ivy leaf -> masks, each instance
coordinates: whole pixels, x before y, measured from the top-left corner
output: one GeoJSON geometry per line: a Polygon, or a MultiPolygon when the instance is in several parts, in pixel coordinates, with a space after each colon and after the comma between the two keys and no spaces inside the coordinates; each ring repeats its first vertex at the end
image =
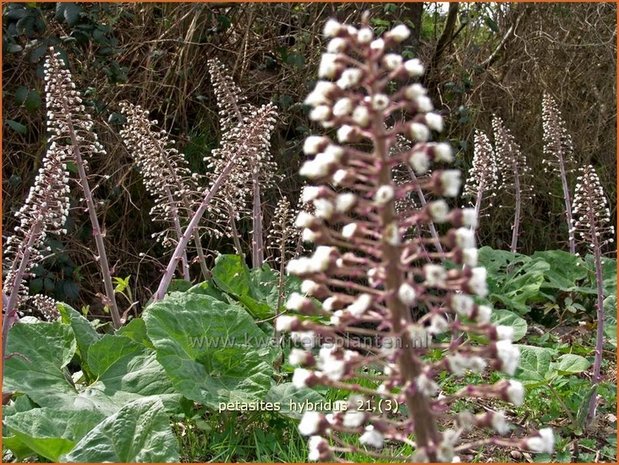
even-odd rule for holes
{"type": "Polygon", "coordinates": [[[18,105],[22,105],[25,102],[29,92],[28,88],[24,86],[19,86],[16,90],[14,95],[15,99],[15,101],[18,105]]]}
{"type": "Polygon", "coordinates": [[[24,125],[16,121],[12,120],[6,120],[7,125],[13,130],[22,135],[25,135],[27,132],[27,127],[24,125]]]}
{"type": "Polygon", "coordinates": [[[64,19],[69,26],[75,26],[79,20],[82,9],[77,3],[69,2],[64,3],[58,2],[56,8],[56,19],[60,20],[64,19]]]}
{"type": "Polygon", "coordinates": [[[495,21],[490,17],[489,16],[485,16],[484,18],[484,22],[488,27],[490,29],[494,32],[497,33],[499,32],[499,28],[495,21]]]}
{"type": "Polygon", "coordinates": [[[170,427],[170,421],[164,410],[164,406],[160,400],[148,398],[136,400],[126,405],[115,414],[107,418],[100,423],[78,442],[73,450],[62,458],[62,462],[112,462],[117,463],[148,462],[162,463],[169,462],[176,462],[180,460],[177,441],[170,427]]]}
{"type": "Polygon", "coordinates": [[[30,90],[24,102],[24,105],[27,110],[32,112],[38,110],[41,106],[41,98],[39,93],[35,90],[30,90]]]}

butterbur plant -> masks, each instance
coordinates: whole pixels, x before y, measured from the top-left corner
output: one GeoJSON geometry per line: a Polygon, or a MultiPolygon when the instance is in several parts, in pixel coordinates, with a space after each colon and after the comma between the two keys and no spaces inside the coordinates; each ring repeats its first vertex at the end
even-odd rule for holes
{"type": "Polygon", "coordinates": [[[496,195],[496,191],[498,179],[496,161],[493,148],[487,135],[482,131],[476,130],[474,137],[474,154],[471,168],[468,173],[468,177],[464,189],[464,194],[473,200],[476,216],[479,217],[482,203],[485,198],[491,198],[496,195]]]}
{"type": "MultiPolygon", "coordinates": [[[[604,338],[604,327],[605,315],[603,302],[604,298],[602,266],[603,247],[614,242],[614,229],[612,225],[607,200],[597,174],[592,165],[584,166],[578,178],[575,190],[573,210],[574,222],[573,233],[584,248],[592,253],[594,258],[595,276],[597,292],[596,306],[597,310],[597,322],[596,343],[592,382],[595,388],[599,384],[601,377],[601,369],[604,338]]],[[[594,390],[590,400],[588,418],[589,422],[594,418],[596,407],[596,395],[594,390]]]]}
{"type": "MultiPolygon", "coordinates": [[[[67,147],[52,141],[49,146],[24,204],[16,214],[19,224],[5,242],[3,254],[3,268],[5,275],[3,286],[3,353],[5,357],[9,329],[17,321],[19,307],[26,301],[28,294],[26,280],[32,276],[32,267],[42,261],[50,251],[44,242],[48,235],[58,235],[66,233],[65,226],[69,208],[69,175],[67,169],[68,152],[67,147]]],[[[36,306],[47,299],[39,297],[32,302],[36,306]]],[[[48,89],[54,85],[47,82],[48,89]]]]}
{"type": "MultiPolygon", "coordinates": [[[[198,186],[201,177],[197,173],[192,173],[186,160],[174,147],[166,132],[155,128],[157,121],[148,119],[148,112],[137,105],[123,102],[120,107],[126,119],[125,128],[119,132],[126,147],[142,174],[145,187],[156,201],[150,213],[152,218],[169,226],[157,236],[161,238],[164,246],[169,247],[176,245],[182,236],[183,230],[200,200],[198,186]]],[[[209,274],[203,249],[198,232],[193,238],[202,274],[206,280],[209,274]]],[[[186,250],[181,257],[182,274],[185,280],[190,280],[188,259],[186,250]]]]}
{"type": "Polygon", "coordinates": [[[214,174],[229,159],[231,150],[240,152],[231,180],[223,189],[218,199],[220,214],[232,236],[238,253],[243,253],[236,222],[246,213],[251,199],[252,237],[251,241],[252,263],[253,267],[260,267],[264,260],[264,242],[263,221],[261,199],[263,190],[271,186],[275,178],[276,166],[272,159],[269,139],[274,126],[277,113],[275,105],[269,104],[257,108],[247,103],[242,90],[234,83],[227,68],[217,58],[208,62],[212,82],[219,110],[220,123],[223,134],[221,147],[213,152],[206,160],[213,169],[214,174]]]}
{"type": "Polygon", "coordinates": [[[283,196],[279,201],[277,206],[274,212],[268,237],[268,246],[267,248],[274,258],[273,261],[283,267],[296,253],[297,245],[299,241],[299,233],[298,229],[294,228],[295,214],[295,210],[286,196],[283,196]]]}
{"type": "Polygon", "coordinates": [[[84,104],[81,95],[73,81],[71,73],[61,61],[60,54],[51,49],[44,66],[46,85],[45,89],[47,113],[47,129],[50,146],[66,154],[65,156],[75,164],[78,174],[79,184],[83,193],[97,251],[95,258],[100,267],[105,291],[105,305],[109,307],[113,325],[117,329],[122,323],[115,297],[114,289],[101,227],[97,215],[95,203],[89,181],[88,174],[88,158],[95,154],[104,155],[105,151],[93,129],[93,121],[84,104]]]}
{"type": "Polygon", "coordinates": [[[303,342],[305,349],[293,349],[288,360],[298,367],[293,374],[293,384],[300,388],[322,385],[350,392],[347,411],[305,413],[298,426],[301,433],[309,437],[309,460],[328,460],[342,453],[359,451],[381,460],[400,459],[417,462],[458,461],[458,452],[485,444],[527,448],[536,452],[553,452],[553,430],[545,428],[525,439],[501,439],[511,429],[502,411],[478,410],[468,401],[485,397],[521,406],[525,397],[522,383],[505,378],[493,384],[471,383],[448,395],[439,396],[438,379],[446,375],[459,378],[470,372],[485,373],[496,370],[513,376],[519,362],[519,351],[512,343],[513,328],[491,324],[491,307],[476,304],[476,297],[487,295],[486,270],[478,266],[474,232],[476,218],[474,209],[450,208],[444,198],[455,198],[460,192],[460,171],[447,168],[454,158],[449,144],[430,141],[444,124],[420,83],[404,84],[421,77],[425,69],[418,59],[406,60],[392,50],[411,33],[402,24],[375,38],[366,15],[360,29],[329,19],[323,31],[330,40],[320,63],[319,80],[305,102],[312,107],[310,117],[336,136],[314,135],[306,139],[303,152],[312,158],[304,163],[300,172],[315,183],[306,188],[306,197],[314,203],[315,214],[300,213],[297,224],[311,231],[316,248],[311,255],[290,261],[286,271],[303,279],[301,293],[292,294],[285,304],[289,312],[276,320],[276,330],[290,332],[292,340],[303,342]],[[444,252],[433,250],[432,239],[407,234],[408,230],[432,222],[451,225],[440,238],[444,252]],[[396,212],[395,203],[419,187],[435,198],[423,207],[396,212]],[[393,179],[393,171],[409,165],[418,176],[432,168],[432,176],[397,185],[393,179]],[[407,457],[394,457],[382,450],[397,442],[413,447],[414,453],[407,457]],[[399,134],[412,141],[412,148],[389,154],[399,134]],[[474,427],[488,430],[485,437],[465,440],[474,427]],[[456,265],[447,269],[441,262],[446,259],[456,265]],[[394,127],[386,123],[394,119],[399,122],[394,127]],[[452,410],[458,401],[459,414],[452,410]]]}
{"type": "Polygon", "coordinates": [[[570,169],[573,147],[571,136],[568,132],[557,103],[549,94],[545,94],[542,101],[542,115],[544,150],[544,163],[549,168],[547,171],[558,174],[561,180],[565,208],[565,212],[568,228],[568,241],[570,253],[574,254],[576,250],[574,233],[572,227],[572,216],[571,195],[567,177],[570,169]]]}
{"type": "Polygon", "coordinates": [[[500,185],[502,190],[506,191],[514,197],[514,206],[515,210],[512,228],[512,236],[510,248],[511,252],[516,252],[518,248],[518,239],[520,231],[523,202],[532,198],[533,194],[529,178],[531,177],[530,168],[525,157],[511,132],[506,128],[502,119],[495,115],[492,120],[492,124],[495,143],[495,151],[498,169],[501,179],[500,185]]]}

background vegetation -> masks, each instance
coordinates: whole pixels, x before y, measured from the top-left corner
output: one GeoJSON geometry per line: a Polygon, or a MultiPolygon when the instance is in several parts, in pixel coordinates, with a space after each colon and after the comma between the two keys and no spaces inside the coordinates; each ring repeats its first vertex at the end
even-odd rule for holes
{"type": "MultiPolygon", "coordinates": [[[[270,146],[282,180],[262,198],[266,226],[283,194],[295,205],[303,181],[298,175],[304,138],[313,132],[303,100],[312,87],[323,46],[321,27],[329,16],[355,23],[368,8],[378,31],[401,22],[414,31],[403,55],[419,57],[429,67],[424,83],[446,122],[446,136],[457,150],[457,164],[465,173],[471,166],[475,128],[491,133],[492,114],[501,116],[518,141],[532,168],[534,200],[525,204],[519,255],[499,250],[509,248],[513,210],[508,197],[498,198],[480,222],[480,262],[489,269],[490,302],[497,308],[496,316],[517,329],[524,359],[518,376],[529,388],[526,406],[509,412],[517,425],[549,424],[559,431],[556,461],[614,461],[616,454],[616,362],[616,260],[605,260],[605,307],[608,315],[599,419],[584,438],[582,412],[591,392],[587,370],[593,357],[594,283],[591,256],[581,258],[565,253],[567,237],[560,180],[543,174],[541,104],[544,91],[556,98],[574,142],[574,165],[594,164],[611,205],[611,217],[616,219],[616,7],[615,3],[529,4],[320,4],[15,3],[3,6],[3,144],[2,185],[3,231],[13,231],[15,211],[22,205],[45,152],[45,105],[43,101],[43,61],[50,45],[67,57],[77,85],[95,109],[95,129],[108,154],[89,161],[107,247],[121,307],[131,307],[137,318],[156,287],[170,256],[151,236],[161,229],[148,215],[153,203],[119,135],[122,125],[119,104],[124,99],[143,106],[176,141],[195,172],[206,173],[204,159],[221,140],[215,100],[206,61],[214,56],[226,63],[251,104],[276,103],[280,113],[270,146]]],[[[68,336],[57,344],[63,360],[39,360],[53,374],[72,360],[72,371],[83,370],[86,381],[100,380],[112,398],[124,400],[126,386],[108,386],[104,371],[87,366],[117,338],[129,338],[128,346],[148,362],[159,348],[144,343],[156,338],[159,325],[136,318],[115,336],[97,334],[104,319],[100,273],[92,255],[90,222],[76,193],[63,242],[49,241],[54,254],[35,269],[35,278],[30,281],[30,294],[44,293],[72,306],[62,306],[62,321],[53,324],[54,331],[68,336]],[[95,342],[88,359],[86,341],[95,342]],[[77,343],[66,326],[74,326],[77,343]],[[74,358],[75,344],[82,353],[74,358]]],[[[189,461],[306,461],[306,443],[296,431],[296,422],[269,412],[212,414],[191,402],[173,416],[173,429],[181,451],[171,449],[169,459],[189,461]],[[238,435],[239,420],[244,422],[246,434],[238,435]]],[[[248,296],[231,291],[231,284],[247,274],[249,298],[274,312],[276,291],[260,289],[238,257],[223,256],[219,268],[229,262],[238,267],[186,292],[188,296],[205,294],[227,302],[246,302],[236,310],[246,316],[248,296]]],[[[203,238],[210,265],[215,265],[215,252],[234,253],[231,239],[203,238]]],[[[292,369],[282,365],[278,349],[265,386],[279,388],[292,369]]],[[[531,460],[531,457],[489,449],[462,460],[531,460]]],[[[38,361],[32,334],[24,329],[13,338],[20,349],[38,361]]],[[[152,370],[153,379],[163,380],[156,395],[178,395],[162,371],[152,370]]],[[[40,386],[27,394],[40,400],[58,386],[40,386]]],[[[11,413],[34,410],[24,395],[11,413]]],[[[245,246],[249,240],[250,221],[239,223],[245,246]]],[[[59,337],[39,334],[41,345],[59,337]]],[[[337,399],[340,393],[327,390],[324,398],[337,399]]],[[[251,271],[263,280],[272,272],[251,271]]],[[[57,460],[57,456],[38,452],[39,457],[57,460]]],[[[12,435],[23,426],[13,420],[12,435]]],[[[13,441],[13,451],[20,449],[20,438],[13,441]]],[[[445,380],[444,391],[457,389],[445,380]]]]}
{"type": "MultiPolygon", "coordinates": [[[[435,102],[445,116],[448,136],[459,150],[458,163],[463,169],[471,166],[473,129],[491,130],[490,123],[493,112],[502,117],[517,139],[536,174],[542,171],[541,99],[544,91],[549,91],[559,103],[575,143],[575,157],[578,165],[590,162],[597,168],[616,217],[615,4],[453,4],[448,9],[431,4],[224,4],[128,4],[23,3],[5,5],[3,13],[3,231],[13,230],[13,212],[22,204],[45,150],[42,62],[50,44],[67,55],[77,83],[96,107],[96,129],[109,156],[91,161],[92,173],[106,173],[109,177],[98,179],[96,195],[101,203],[100,216],[105,227],[113,275],[130,278],[139,300],[144,302],[162,270],[162,251],[150,238],[157,228],[147,215],[152,203],[118,135],[121,121],[118,104],[125,99],[145,107],[177,141],[196,172],[205,172],[204,158],[219,141],[215,102],[206,67],[206,59],[219,56],[233,71],[233,77],[255,105],[273,101],[281,110],[272,142],[273,153],[283,179],[276,190],[264,194],[266,224],[282,193],[295,203],[302,179],[297,175],[303,138],[312,131],[302,102],[314,78],[321,47],[320,28],[327,17],[356,20],[369,7],[378,29],[400,22],[410,25],[415,34],[405,53],[418,56],[430,66],[426,81],[435,102]]],[[[30,292],[42,292],[74,304],[92,304],[101,290],[92,253],[83,245],[90,232],[86,213],[72,212],[66,242],[53,244],[55,255],[38,270],[30,292]]],[[[566,238],[565,223],[560,214],[562,204],[560,183],[535,175],[535,200],[525,206],[526,223],[520,239],[521,253],[564,247],[566,238]]],[[[510,242],[511,209],[494,208],[480,226],[481,243],[500,249],[510,242]]],[[[209,250],[232,251],[231,244],[225,241],[208,245],[209,250]]]]}

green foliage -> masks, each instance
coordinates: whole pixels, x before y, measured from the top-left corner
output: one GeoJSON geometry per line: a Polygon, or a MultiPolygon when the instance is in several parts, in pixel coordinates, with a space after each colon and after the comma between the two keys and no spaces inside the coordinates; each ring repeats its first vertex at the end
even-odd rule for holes
{"type": "MultiPolygon", "coordinates": [[[[280,373],[275,368],[283,350],[273,342],[273,329],[261,317],[274,315],[289,293],[299,290],[299,280],[286,278],[281,281],[278,273],[266,266],[250,271],[240,256],[221,255],[213,269],[213,280],[192,285],[179,279],[174,290],[161,301],[149,305],[141,318],[134,318],[113,334],[102,334],[96,326],[68,304],[59,304],[60,320],[46,323],[28,317],[10,329],[8,351],[14,355],[5,362],[5,390],[15,391],[15,400],[4,408],[4,445],[18,460],[81,461],[249,461],[256,460],[305,461],[307,454],[305,442],[297,433],[295,421],[301,416],[300,406],[347,398],[345,392],[333,389],[322,391],[295,388],[290,382],[290,368],[286,363],[280,373]],[[279,406],[275,410],[262,410],[248,407],[262,402],[279,406]],[[238,434],[239,423],[243,424],[243,434],[238,434]],[[235,408],[221,407],[233,402],[235,408]]],[[[492,292],[488,298],[500,307],[491,314],[494,323],[513,327],[515,340],[520,341],[521,362],[515,377],[527,385],[526,411],[543,424],[567,417],[570,421],[564,428],[571,434],[582,434],[587,403],[595,393],[584,375],[592,364],[591,333],[578,342],[567,343],[553,333],[531,334],[531,316],[550,303],[589,305],[593,295],[591,262],[555,250],[527,256],[483,248],[479,258],[487,266],[492,292]],[[510,298],[499,299],[499,292],[506,292],[510,298]]],[[[604,260],[604,286],[610,297],[616,299],[615,260],[604,260]]],[[[608,401],[611,412],[616,400],[616,388],[603,382],[596,392],[608,401]]],[[[441,387],[446,393],[460,389],[463,382],[446,377],[441,387]]],[[[118,292],[129,292],[129,279],[117,279],[118,292]]],[[[348,460],[362,460],[362,454],[346,454],[348,460]]],[[[366,379],[358,379],[359,385],[371,387],[366,379]]]]}
{"type": "Polygon", "coordinates": [[[127,404],[116,413],[102,421],[80,440],[73,450],[63,457],[63,461],[72,462],[112,462],[116,463],[129,462],[175,462],[179,461],[178,444],[172,432],[163,404],[160,400],[148,399],[140,399],[127,404]]]}
{"type": "Polygon", "coordinates": [[[257,326],[251,317],[241,306],[222,302],[209,296],[187,293],[173,293],[165,299],[150,306],[144,316],[148,334],[156,349],[158,358],[177,389],[188,398],[216,409],[220,402],[249,402],[259,400],[271,386],[273,373],[272,362],[278,353],[270,344],[272,338],[257,326]]]}
{"type": "MultiPolygon", "coordinates": [[[[544,315],[554,310],[561,317],[566,314],[581,317],[585,314],[594,315],[594,301],[596,294],[595,276],[591,255],[583,259],[564,251],[556,250],[537,252],[530,256],[482,247],[479,252],[479,262],[488,269],[489,300],[495,307],[508,309],[521,315],[525,315],[534,310],[540,310],[544,315]]],[[[604,286],[606,295],[612,299],[616,292],[616,259],[604,259],[604,286]]]]}
{"type": "MultiPolygon", "coordinates": [[[[263,319],[271,317],[279,310],[277,306],[279,297],[279,275],[272,270],[268,265],[263,265],[262,268],[250,270],[241,256],[235,255],[222,255],[217,258],[215,266],[212,271],[213,281],[217,287],[237,300],[256,318],[263,319]]],[[[293,277],[287,277],[284,281],[284,287],[283,292],[287,294],[299,287],[299,280],[293,277]]]]}
{"type": "Polygon", "coordinates": [[[105,416],[99,412],[91,411],[64,410],[45,407],[46,408],[35,408],[6,417],[4,424],[10,436],[4,439],[5,446],[18,453],[18,457],[28,457],[33,452],[53,462],[58,462],[63,455],[71,451],[76,445],[78,440],[84,436],[100,422],[105,416]]]}

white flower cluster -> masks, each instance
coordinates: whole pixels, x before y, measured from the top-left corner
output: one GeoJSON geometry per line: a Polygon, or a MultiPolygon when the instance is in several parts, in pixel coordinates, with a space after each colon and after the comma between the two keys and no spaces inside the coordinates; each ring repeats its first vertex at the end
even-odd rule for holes
{"type": "Polygon", "coordinates": [[[547,93],[545,93],[542,100],[542,120],[544,147],[543,149],[545,157],[543,161],[554,173],[560,173],[561,169],[568,171],[570,167],[573,150],[573,144],[572,139],[566,127],[566,124],[562,117],[561,112],[555,100],[547,93]]]}
{"type": "MultiPolygon", "coordinates": [[[[316,315],[321,319],[280,316],[275,327],[290,331],[293,342],[310,337],[312,342],[290,352],[290,363],[299,366],[292,377],[295,387],[311,387],[319,384],[356,391],[373,390],[372,395],[409,401],[417,395],[413,426],[417,435],[425,428],[418,415],[434,425],[435,437],[417,448],[426,460],[458,460],[454,453],[460,432],[448,430],[440,434],[435,415],[437,405],[448,408],[454,398],[476,395],[510,401],[519,406],[524,400],[524,387],[516,381],[465,386],[460,395],[441,397],[436,379],[440,372],[450,372],[460,377],[468,371],[479,373],[499,369],[511,376],[515,373],[521,355],[513,343],[513,327],[491,324],[491,307],[475,303],[475,298],[488,296],[487,270],[479,265],[475,231],[480,213],[474,208],[451,208],[444,197],[458,198],[462,187],[461,171],[454,169],[434,169],[434,164],[451,163],[455,159],[449,144],[430,141],[434,131],[441,132],[445,123],[420,83],[390,84],[419,78],[425,69],[418,59],[405,59],[390,49],[408,36],[409,30],[401,25],[377,38],[366,23],[359,29],[330,20],[324,30],[330,41],[318,67],[319,80],[305,101],[310,108],[309,118],[335,134],[333,138],[317,135],[307,137],[302,150],[309,157],[299,172],[319,184],[305,188],[301,199],[314,210],[298,214],[295,225],[303,230],[303,239],[319,245],[312,256],[289,261],[287,272],[302,277],[301,293],[291,295],[285,307],[303,315],[316,315]],[[363,374],[379,382],[375,390],[350,383],[359,366],[380,365],[381,375],[363,374]],[[368,356],[367,347],[328,341],[343,334],[374,337],[368,356]],[[458,340],[448,346],[432,338],[448,332],[479,334],[481,338],[458,340]],[[422,228],[434,222],[452,226],[441,238],[436,231],[432,248],[422,228]],[[447,349],[443,359],[431,362],[424,355],[427,347],[447,349]],[[396,110],[411,115],[409,120],[385,125],[396,110]],[[397,209],[395,204],[419,193],[419,204],[397,209]],[[404,173],[409,179],[396,183],[395,177],[404,173]],[[462,266],[443,266],[440,258],[462,266]],[[421,198],[425,190],[432,195],[431,202],[421,198]],[[398,137],[405,139],[407,147],[398,144],[398,137]]],[[[330,457],[322,434],[357,431],[361,446],[381,450],[387,441],[402,440],[401,433],[379,415],[355,413],[309,413],[301,420],[300,431],[311,438],[310,459],[330,457]]],[[[500,435],[510,432],[506,416],[499,411],[473,420],[478,426],[491,427],[500,435]]],[[[495,185],[497,167],[489,167],[490,184],[495,185]]],[[[485,168],[479,155],[476,162],[480,171],[485,168]]]]}
{"type": "MultiPolygon", "coordinates": [[[[482,131],[476,130],[474,137],[474,154],[471,168],[468,173],[468,178],[465,185],[464,194],[473,198],[476,205],[481,202],[482,198],[495,195],[498,181],[498,174],[496,160],[493,148],[487,135],[482,131]]],[[[475,208],[479,211],[479,206],[475,208]]]]}
{"type": "Polygon", "coordinates": [[[255,196],[253,189],[258,186],[262,189],[272,186],[277,179],[277,168],[270,149],[270,138],[275,126],[277,111],[275,105],[269,103],[258,107],[248,104],[242,90],[233,82],[230,71],[219,59],[208,60],[208,67],[219,110],[219,119],[222,131],[222,136],[219,147],[213,150],[204,160],[209,170],[208,177],[213,183],[234,157],[234,166],[209,207],[211,216],[215,217],[218,227],[208,229],[216,238],[225,235],[234,237],[238,235],[236,228],[236,222],[245,216],[250,216],[250,206],[255,196]]]}
{"type": "Polygon", "coordinates": [[[527,199],[533,197],[532,186],[530,182],[531,174],[531,169],[525,157],[515,139],[500,117],[493,115],[492,123],[495,145],[495,154],[497,166],[497,170],[501,180],[499,186],[504,190],[514,189],[518,188],[522,199],[527,199]]]}
{"type": "Polygon", "coordinates": [[[148,119],[148,112],[139,106],[126,102],[121,102],[120,106],[121,112],[126,120],[124,128],[120,131],[120,135],[130,155],[141,172],[146,190],[156,199],[150,213],[153,220],[166,223],[169,227],[157,236],[165,247],[170,247],[178,241],[182,235],[181,222],[187,222],[192,216],[195,205],[202,199],[198,187],[199,176],[192,173],[186,160],[175,148],[165,131],[155,129],[156,121],[148,119]]]}
{"type": "Polygon", "coordinates": [[[611,221],[611,217],[608,202],[598,176],[593,166],[589,165],[582,168],[581,172],[577,179],[573,203],[574,226],[574,230],[581,240],[589,249],[593,250],[597,246],[601,247],[614,242],[614,228],[611,221]]]}

